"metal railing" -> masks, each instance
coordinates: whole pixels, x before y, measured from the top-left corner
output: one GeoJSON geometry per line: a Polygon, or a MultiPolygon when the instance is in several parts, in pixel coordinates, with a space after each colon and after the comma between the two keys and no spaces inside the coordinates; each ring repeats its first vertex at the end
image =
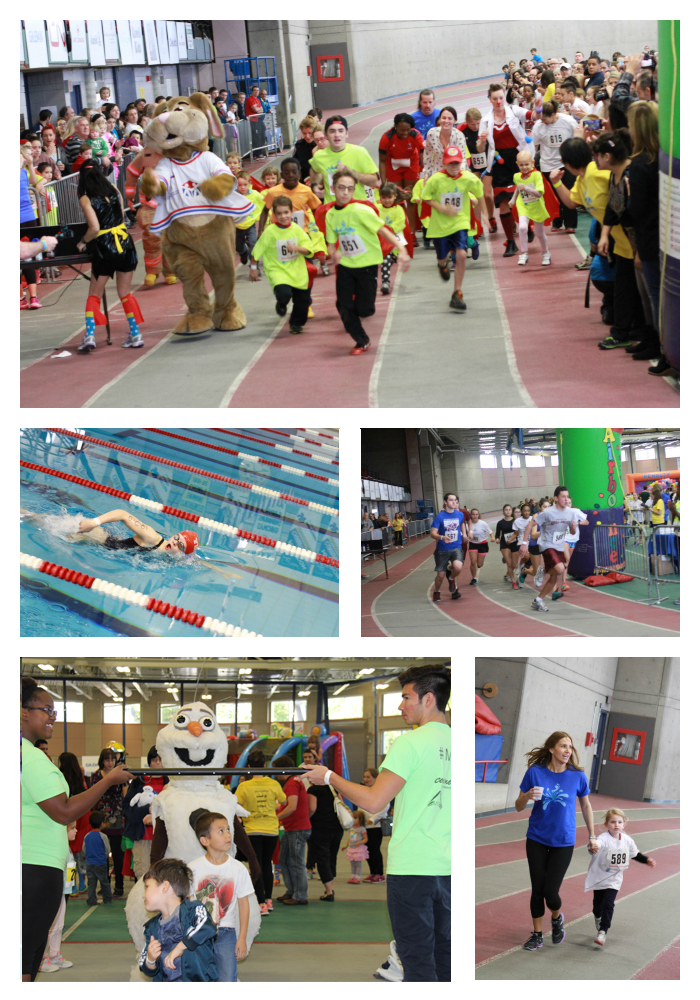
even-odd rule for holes
{"type": "MultiPolygon", "coordinates": [[[[45,190],[54,192],[57,202],[57,217],[55,222],[49,222],[49,209],[44,198],[37,196],[38,226],[54,224],[61,225],[84,223],[85,219],[78,200],[78,190],[79,172],[67,174],[59,179],[45,184],[45,190]]],[[[122,164],[119,167],[115,183],[122,196],[123,201],[126,208],[125,180],[127,163],[136,156],[137,152],[125,154],[122,164]]]]}
{"type": "MultiPolygon", "coordinates": [[[[408,522],[404,522],[403,534],[405,539],[420,537],[430,532],[431,519],[422,519],[408,522]]],[[[361,540],[363,543],[371,541],[371,531],[362,531],[361,540]]],[[[393,529],[390,524],[383,530],[387,530],[391,533],[389,537],[393,540],[393,529]]]]}
{"type": "Polygon", "coordinates": [[[496,764],[498,765],[510,762],[507,760],[491,760],[487,761],[481,760],[475,760],[475,764],[484,764],[483,777],[479,783],[486,783],[487,770],[489,764],[496,764]]]}
{"type": "Polygon", "coordinates": [[[680,584],[680,523],[675,525],[667,524],[653,525],[651,537],[648,544],[649,566],[651,577],[655,585],[657,596],[656,604],[660,603],[670,595],[660,596],[660,586],[670,584],[680,584]]]}
{"type": "Polygon", "coordinates": [[[620,572],[645,582],[647,586],[647,597],[638,599],[640,603],[647,601],[658,605],[670,595],[661,596],[660,584],[680,582],[680,525],[665,524],[649,526],[639,523],[593,526],[595,573],[620,572]]]}

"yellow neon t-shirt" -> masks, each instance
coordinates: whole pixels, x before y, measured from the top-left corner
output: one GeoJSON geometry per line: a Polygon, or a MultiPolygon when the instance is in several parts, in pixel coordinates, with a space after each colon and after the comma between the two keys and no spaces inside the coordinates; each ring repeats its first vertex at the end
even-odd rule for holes
{"type": "MultiPolygon", "coordinates": [[[[335,153],[329,146],[322,150],[316,152],[310,161],[310,168],[323,176],[324,190],[324,202],[329,203],[335,200],[335,196],[330,189],[333,176],[341,163],[355,171],[366,174],[377,173],[377,167],[368,151],[364,147],[347,143],[343,150],[335,153]]],[[[357,181],[353,198],[364,200],[366,196],[364,184],[357,181]]]]}
{"type": "MultiPolygon", "coordinates": [[[[595,163],[591,162],[587,166],[585,175],[578,177],[574,186],[570,193],[571,200],[576,204],[582,205],[591,213],[602,226],[609,195],[609,180],[610,170],[599,170],[595,163]]],[[[611,234],[615,241],[615,253],[624,258],[633,259],[634,255],[630,244],[620,224],[611,228],[611,234]]]]}

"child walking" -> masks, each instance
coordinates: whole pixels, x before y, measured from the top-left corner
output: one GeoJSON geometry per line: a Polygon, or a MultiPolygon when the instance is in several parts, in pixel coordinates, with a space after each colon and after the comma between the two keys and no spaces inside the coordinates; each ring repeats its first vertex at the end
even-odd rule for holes
{"type": "Polygon", "coordinates": [[[184,861],[173,858],[164,858],[154,864],[144,876],[144,903],[147,910],[158,914],[144,924],[145,942],[138,962],[141,972],[158,982],[192,982],[217,981],[217,968],[214,958],[214,942],[216,928],[204,905],[188,899],[191,889],[192,872],[184,861]]]}
{"type": "Polygon", "coordinates": [[[344,845],[340,850],[347,850],[347,857],[351,864],[352,875],[347,884],[361,884],[362,861],[367,860],[369,856],[367,847],[368,839],[365,825],[366,819],[363,810],[356,810],[352,814],[355,821],[351,830],[348,844],[344,845]]]}
{"type": "Polygon", "coordinates": [[[105,814],[96,810],[90,813],[89,819],[91,830],[84,838],[84,845],[88,891],[87,906],[98,906],[96,891],[97,882],[100,882],[103,904],[111,904],[113,900],[109,876],[110,845],[106,835],[100,831],[106,825],[105,814]]]}
{"type": "Polygon", "coordinates": [[[606,936],[611,924],[617,894],[622,884],[624,871],[628,868],[630,859],[649,865],[653,869],[656,865],[655,860],[646,856],[639,851],[632,838],[623,831],[628,818],[622,810],[612,807],[606,813],[603,821],[605,828],[604,832],[596,838],[599,846],[598,852],[594,853],[588,848],[591,858],[586,878],[584,891],[593,891],[593,911],[597,932],[594,943],[602,947],[606,941],[606,936]]]}
{"type": "Polygon", "coordinates": [[[248,896],[255,891],[248,871],[242,863],[229,855],[232,843],[232,834],[228,820],[222,814],[206,812],[195,821],[195,832],[206,851],[204,855],[188,863],[193,877],[193,891],[189,897],[204,904],[217,929],[217,935],[214,944],[214,957],[220,982],[237,982],[237,960],[245,958],[247,951],[247,935],[250,907],[248,896]],[[235,926],[236,905],[238,905],[240,924],[238,937],[235,926]]]}
{"type": "Polygon", "coordinates": [[[535,169],[532,154],[528,148],[517,153],[516,161],[520,172],[516,173],[513,180],[516,190],[509,203],[511,207],[515,205],[518,213],[519,223],[520,254],[518,264],[527,265],[529,258],[527,250],[529,225],[531,219],[534,224],[534,228],[543,251],[542,266],[551,265],[551,257],[543,223],[551,217],[544,203],[544,180],[541,173],[535,169]]]}

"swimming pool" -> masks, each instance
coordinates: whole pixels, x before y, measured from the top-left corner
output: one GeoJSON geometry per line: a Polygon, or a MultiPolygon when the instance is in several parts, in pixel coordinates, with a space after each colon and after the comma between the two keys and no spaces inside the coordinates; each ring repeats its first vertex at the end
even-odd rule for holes
{"type": "MultiPolygon", "coordinates": [[[[21,430],[21,460],[45,471],[21,465],[21,553],[97,579],[91,589],[25,565],[21,566],[21,636],[210,636],[240,630],[264,636],[338,636],[338,439],[335,431],[300,429],[30,428],[21,430]],[[167,537],[183,529],[195,529],[201,542],[196,555],[187,557],[109,549],[74,535],[81,517],[93,517],[116,508],[127,509],[167,537]],[[192,611],[203,628],[172,612],[175,608],[192,611]],[[145,501],[137,504],[104,489],[130,494],[145,501]],[[133,591],[154,601],[134,603],[133,591]],[[240,532],[232,537],[230,525],[240,532]]],[[[118,521],[107,528],[113,536],[128,537],[131,533],[118,521]]]]}

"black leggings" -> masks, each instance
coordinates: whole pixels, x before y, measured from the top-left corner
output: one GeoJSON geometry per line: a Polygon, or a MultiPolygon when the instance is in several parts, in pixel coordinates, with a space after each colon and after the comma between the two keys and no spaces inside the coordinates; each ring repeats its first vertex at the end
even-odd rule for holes
{"type": "Polygon", "coordinates": [[[561,906],[559,890],[571,860],[574,846],[552,847],[527,838],[526,843],[526,851],[532,887],[530,903],[531,914],[533,918],[543,917],[545,912],[545,903],[551,911],[559,910],[561,906]]]}
{"type": "MultiPolygon", "coordinates": [[[[30,269],[25,269],[23,272],[27,284],[36,284],[37,277],[35,267],[30,269]]],[[[20,224],[20,228],[23,229],[28,227],[37,226],[39,220],[35,219],[26,221],[20,224]]]]}
{"type": "Polygon", "coordinates": [[[383,875],[383,857],[381,853],[381,843],[383,835],[381,827],[372,827],[366,829],[368,841],[367,845],[369,854],[368,863],[371,875],[383,875]]]}
{"type": "Polygon", "coordinates": [[[273,879],[272,860],[275,849],[279,841],[279,837],[252,834],[248,834],[261,868],[262,873],[256,882],[254,888],[258,902],[262,903],[272,898],[273,879]]]}
{"type": "Polygon", "coordinates": [[[615,901],[618,891],[617,889],[608,888],[593,891],[593,910],[594,916],[600,919],[600,929],[607,932],[610,927],[614,911],[615,901]]]}
{"type": "Polygon", "coordinates": [[[45,949],[50,929],[59,908],[64,885],[64,870],[53,867],[29,864],[22,864],[22,975],[30,974],[32,983],[37,976],[45,949]]]}

